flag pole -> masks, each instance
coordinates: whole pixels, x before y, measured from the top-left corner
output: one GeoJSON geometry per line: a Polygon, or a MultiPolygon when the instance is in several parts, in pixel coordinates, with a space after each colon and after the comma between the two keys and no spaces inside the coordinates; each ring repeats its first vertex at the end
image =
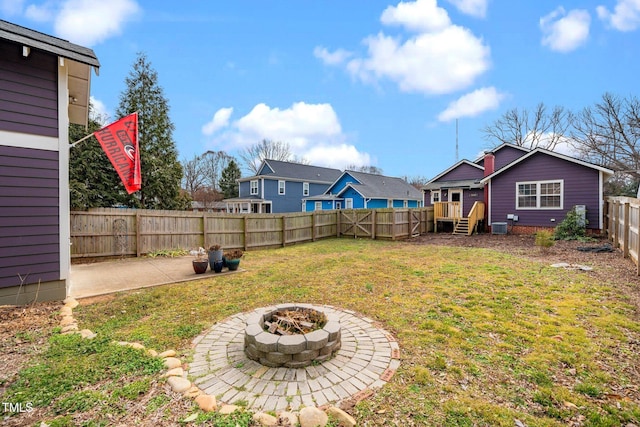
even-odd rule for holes
{"type": "Polygon", "coordinates": [[[93,133],[92,133],[88,135],[71,144],[70,144],[69,148],[73,148],[74,147],[81,142],[82,142],[92,137],[93,135],[93,133]]]}

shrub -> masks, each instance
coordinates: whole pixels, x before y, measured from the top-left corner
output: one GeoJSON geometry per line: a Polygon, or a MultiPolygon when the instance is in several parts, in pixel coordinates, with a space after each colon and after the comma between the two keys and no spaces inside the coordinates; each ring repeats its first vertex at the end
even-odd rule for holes
{"type": "Polygon", "coordinates": [[[544,252],[549,248],[554,245],[554,237],[552,232],[547,230],[541,230],[535,233],[535,245],[537,246],[544,252]]]}
{"type": "Polygon", "coordinates": [[[586,235],[586,228],[587,220],[582,218],[577,212],[574,206],[567,214],[563,221],[556,226],[555,233],[555,240],[582,240],[586,235]]]}

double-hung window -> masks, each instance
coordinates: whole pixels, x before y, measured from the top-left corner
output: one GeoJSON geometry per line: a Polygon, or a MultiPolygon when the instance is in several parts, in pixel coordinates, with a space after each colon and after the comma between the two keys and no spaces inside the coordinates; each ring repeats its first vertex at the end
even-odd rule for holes
{"type": "Polygon", "coordinates": [[[258,193],[258,180],[251,180],[250,183],[250,195],[257,195],[258,193]]]}
{"type": "Polygon", "coordinates": [[[441,198],[441,191],[439,190],[433,190],[429,193],[431,193],[431,203],[432,205],[436,203],[436,202],[440,202],[441,198]]]}
{"type": "Polygon", "coordinates": [[[303,182],[303,196],[309,196],[309,182],[303,182]]]}
{"type": "Polygon", "coordinates": [[[278,194],[281,195],[285,195],[285,181],[283,180],[279,180],[278,183],[278,194]]]}
{"type": "Polygon", "coordinates": [[[554,181],[516,182],[516,195],[517,199],[516,204],[516,209],[563,209],[563,180],[557,180],[554,181]]]}

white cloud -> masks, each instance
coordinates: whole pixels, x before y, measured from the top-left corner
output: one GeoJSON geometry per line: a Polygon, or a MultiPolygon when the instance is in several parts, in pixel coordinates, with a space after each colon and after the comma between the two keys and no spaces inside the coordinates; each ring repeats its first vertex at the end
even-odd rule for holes
{"type": "Polygon", "coordinates": [[[403,26],[408,29],[420,32],[427,31],[440,31],[451,25],[448,13],[443,9],[437,6],[437,0],[417,0],[414,2],[401,2],[396,6],[389,6],[383,12],[380,19],[383,24],[388,25],[398,25],[403,26]]]}
{"type": "Polygon", "coordinates": [[[563,7],[560,7],[547,15],[541,18],[539,22],[540,28],[543,34],[542,45],[547,46],[553,51],[562,52],[568,52],[576,49],[585,43],[589,35],[591,17],[588,11],[575,9],[567,13],[563,7]]]}
{"type": "Polygon", "coordinates": [[[501,101],[505,98],[504,94],[497,91],[495,87],[485,87],[464,95],[448,105],[447,109],[439,114],[438,120],[442,122],[447,122],[458,118],[467,117],[473,117],[489,110],[495,110],[499,105],[501,101]]]}
{"type": "Polygon", "coordinates": [[[605,6],[598,6],[596,10],[599,18],[602,20],[607,22],[613,28],[620,31],[632,31],[636,29],[640,26],[640,0],[618,0],[613,13],[608,10],[605,6]]]}
{"type": "Polygon", "coordinates": [[[91,114],[91,119],[97,121],[102,124],[107,124],[110,120],[110,114],[105,104],[101,101],[97,99],[90,95],[90,102],[92,107],[91,114]]]}
{"type": "Polygon", "coordinates": [[[438,6],[436,0],[417,0],[413,2],[401,2],[394,6],[387,7],[380,16],[381,24],[400,26],[417,34],[406,37],[390,37],[383,32],[364,38],[364,43],[367,47],[367,54],[350,60],[346,64],[346,70],[354,77],[365,83],[377,84],[380,80],[388,80],[396,83],[401,91],[428,94],[443,94],[461,90],[471,85],[477,77],[487,71],[490,66],[490,49],[468,29],[457,25],[453,25],[446,11],[438,6]]]}
{"type": "Polygon", "coordinates": [[[398,39],[387,36],[381,33],[366,40],[369,56],[364,59],[354,59],[347,64],[348,72],[366,82],[372,82],[382,78],[387,78],[397,83],[401,91],[431,94],[441,94],[450,93],[467,87],[473,83],[476,77],[485,72],[489,67],[489,48],[485,46],[466,29],[458,26],[450,26],[439,32],[421,34],[401,44],[398,39]]]}
{"type": "MultiPolygon", "coordinates": [[[[286,109],[272,108],[263,103],[257,104],[249,113],[235,121],[230,121],[230,113],[225,121],[220,120],[219,124],[225,123],[212,132],[212,144],[230,149],[243,149],[265,139],[288,143],[294,156],[305,159],[316,165],[339,167],[344,164],[370,165],[368,154],[359,152],[355,146],[346,143],[338,117],[330,104],[310,104],[298,102],[286,109]]],[[[223,115],[231,109],[220,109],[216,115],[224,110],[223,115]]],[[[215,121],[215,115],[214,120],[203,127],[203,131],[209,125],[215,121]]]]}
{"type": "Polygon", "coordinates": [[[73,42],[81,45],[92,46],[110,37],[121,33],[123,25],[140,12],[140,7],[135,0],[111,0],[107,2],[97,2],[93,0],[65,0],[54,22],[54,29],[56,34],[73,42]]]}
{"type": "Polygon", "coordinates": [[[314,56],[322,60],[324,64],[331,65],[338,65],[344,63],[347,59],[353,55],[352,53],[343,49],[338,49],[333,52],[329,52],[325,47],[317,46],[314,50],[314,56]]]}
{"type": "Polygon", "coordinates": [[[488,0],[447,0],[451,3],[461,12],[465,14],[473,16],[479,18],[485,18],[488,5],[488,0]]]}
{"type": "Polygon", "coordinates": [[[55,16],[56,12],[55,5],[51,2],[46,2],[40,5],[31,4],[26,7],[25,12],[25,16],[29,19],[38,22],[49,22],[53,20],[55,16]]]}
{"type": "Polygon", "coordinates": [[[218,130],[228,126],[230,117],[233,112],[233,108],[220,108],[214,115],[211,121],[202,126],[202,133],[208,136],[212,135],[218,130]]]}

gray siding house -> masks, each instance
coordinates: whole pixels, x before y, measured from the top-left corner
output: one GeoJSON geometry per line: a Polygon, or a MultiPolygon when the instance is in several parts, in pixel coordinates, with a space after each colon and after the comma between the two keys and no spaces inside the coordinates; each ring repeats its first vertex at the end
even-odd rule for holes
{"type": "Polygon", "coordinates": [[[67,295],[70,265],[70,229],[68,174],[69,154],[68,123],[87,125],[91,69],[98,70],[100,64],[92,50],[19,26],[0,20],[0,304],[24,304],[35,301],[64,299],[67,295]]]}
{"type": "Polygon", "coordinates": [[[604,182],[612,175],[613,171],[569,156],[539,148],[532,150],[510,144],[503,144],[475,161],[462,160],[431,179],[423,188],[426,206],[435,206],[436,225],[449,222],[456,226],[462,219],[462,224],[472,215],[478,214],[482,223],[490,230],[493,223],[509,223],[509,229],[515,232],[530,233],[538,229],[551,228],[564,219],[567,214],[575,205],[586,211],[587,228],[598,231],[603,229],[604,182]],[[472,212],[475,206],[480,208],[481,212],[472,212]]]}
{"type": "Polygon", "coordinates": [[[264,160],[255,176],[239,179],[239,197],[224,200],[227,204],[227,211],[235,213],[274,213],[301,212],[303,198],[322,194],[341,174],[341,170],[296,163],[273,160],[264,160]]]}

